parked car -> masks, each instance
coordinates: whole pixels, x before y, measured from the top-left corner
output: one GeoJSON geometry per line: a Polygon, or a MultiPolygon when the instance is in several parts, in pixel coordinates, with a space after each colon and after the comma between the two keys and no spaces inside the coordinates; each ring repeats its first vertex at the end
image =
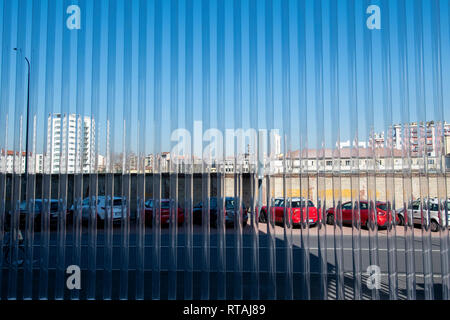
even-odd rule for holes
{"type": "MultiPolygon", "coordinates": [[[[439,213],[439,202],[437,198],[430,198],[427,202],[425,199],[423,208],[424,212],[424,218],[427,219],[427,211],[429,208],[430,216],[430,228],[433,233],[439,231],[440,224],[439,213]]],[[[408,210],[409,215],[412,215],[413,219],[413,223],[420,225],[422,224],[422,216],[420,206],[422,200],[419,199],[412,202],[409,207],[408,210]]],[[[447,225],[450,225],[450,199],[446,199],[448,200],[440,204],[440,209],[442,214],[448,214],[447,219],[447,225]],[[447,208],[447,212],[445,212],[445,205],[447,208]]],[[[405,225],[405,211],[403,207],[397,211],[397,213],[399,220],[399,225],[405,225]]]]}
{"type": "MultiPolygon", "coordinates": [[[[224,197],[225,205],[225,226],[234,226],[235,218],[235,213],[236,209],[235,207],[236,203],[236,199],[233,197],[224,197]]],[[[217,219],[218,215],[217,206],[217,197],[210,197],[210,223],[212,227],[217,227],[217,219]]],[[[202,224],[202,213],[203,201],[194,206],[193,211],[193,224],[202,224]]],[[[242,201],[242,212],[241,221],[243,226],[247,225],[248,219],[248,211],[242,201]]]]}
{"type": "MultiPolygon", "coordinates": [[[[99,225],[103,225],[105,221],[106,211],[106,196],[97,196],[97,222],[99,225]]],[[[112,202],[112,219],[113,223],[120,222],[122,215],[122,202],[123,202],[121,197],[113,197],[112,202]]],[[[89,221],[90,211],[90,198],[88,197],[82,200],[82,219],[83,223],[87,223],[89,221]]],[[[72,205],[70,209],[71,213],[75,210],[74,205],[72,205]]]]}
{"type": "MultiPolygon", "coordinates": [[[[287,198],[291,200],[290,208],[287,209],[290,216],[291,214],[292,222],[294,227],[300,227],[302,220],[303,216],[303,223],[306,223],[307,218],[310,225],[315,225],[318,220],[318,212],[312,201],[304,198],[296,197],[298,198],[287,198]]],[[[285,198],[276,198],[272,200],[271,212],[274,219],[276,223],[284,223],[285,198]]],[[[267,222],[269,217],[267,211],[268,211],[267,206],[263,206],[260,211],[259,217],[259,221],[264,223],[267,222]]]]}
{"type": "MultiPolygon", "coordinates": [[[[169,199],[161,199],[161,223],[162,225],[166,225],[170,223],[170,204],[171,200],[169,199]]],[[[151,225],[153,217],[154,199],[148,199],[145,203],[145,219],[147,224],[151,225]]],[[[182,224],[184,221],[184,210],[180,207],[178,206],[177,210],[178,220],[178,224],[182,224]]]]}
{"type": "MultiPolygon", "coordinates": [[[[387,227],[389,220],[390,215],[388,213],[388,207],[386,202],[376,202],[377,222],[378,227],[387,227]]],[[[350,201],[342,204],[342,216],[343,224],[351,224],[354,210],[353,209],[353,203],[350,201]]],[[[369,205],[368,201],[359,201],[360,209],[360,220],[362,225],[368,228],[369,220],[369,205]]],[[[327,224],[334,224],[335,218],[335,212],[334,208],[329,208],[327,211],[327,224]]],[[[396,217],[397,224],[399,220],[397,215],[396,217]]]]}
{"type": "MultiPolygon", "coordinates": [[[[49,201],[50,207],[50,226],[54,226],[57,224],[59,213],[60,215],[58,204],[58,200],[54,199],[45,200],[41,199],[35,199],[34,218],[34,226],[35,230],[41,230],[41,219],[42,213],[44,209],[44,205],[46,201],[49,201]]],[[[21,229],[24,229],[26,225],[26,219],[28,214],[28,210],[26,201],[21,201],[19,208],[20,212],[19,213],[19,225],[21,229]]],[[[71,224],[72,220],[72,216],[71,214],[67,209],[66,214],[66,222],[71,224]]],[[[10,223],[13,211],[9,211],[7,218],[7,223],[10,223]]]]}
{"type": "MultiPolygon", "coordinates": [[[[58,200],[54,199],[47,200],[39,199],[34,199],[34,230],[40,230],[41,228],[42,212],[44,209],[45,200],[50,202],[50,227],[56,226],[58,219],[59,213],[58,204],[58,200]]],[[[26,201],[22,201],[19,206],[19,228],[24,229],[26,225],[26,221],[28,213],[28,210],[26,201]]],[[[72,222],[71,218],[72,216],[70,212],[66,209],[66,223],[71,223],[72,222]]],[[[6,218],[8,225],[11,221],[13,211],[9,211],[6,218]]]]}

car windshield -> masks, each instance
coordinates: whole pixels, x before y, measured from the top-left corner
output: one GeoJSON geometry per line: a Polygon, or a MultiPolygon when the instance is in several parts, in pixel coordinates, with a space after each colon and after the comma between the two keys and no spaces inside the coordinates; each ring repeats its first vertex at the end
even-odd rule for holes
{"type": "MultiPolygon", "coordinates": [[[[309,207],[314,207],[314,205],[312,201],[308,200],[306,204],[306,201],[304,200],[295,200],[291,202],[291,204],[292,208],[309,207]]],[[[284,207],[285,203],[284,199],[275,199],[274,204],[275,207],[284,207]]]]}
{"type": "MultiPolygon", "coordinates": [[[[161,203],[161,209],[169,209],[170,207],[170,201],[168,200],[162,200],[161,203]]],[[[150,199],[146,201],[145,206],[148,208],[153,208],[153,203],[154,203],[153,199],[150,199]]]]}
{"type": "Polygon", "coordinates": [[[419,210],[420,206],[420,201],[416,201],[411,204],[409,208],[415,210],[419,210]]]}
{"type": "Polygon", "coordinates": [[[20,210],[26,210],[27,208],[26,201],[24,201],[20,203],[20,210]]]}
{"type": "Polygon", "coordinates": [[[284,199],[275,199],[274,204],[275,207],[283,207],[284,205],[284,199]]]}
{"type": "Polygon", "coordinates": [[[309,206],[307,207],[314,207],[314,203],[313,205],[312,201],[308,200],[307,204],[306,204],[305,200],[300,200],[302,201],[292,201],[292,208],[297,208],[309,206]]]}
{"type": "MultiPolygon", "coordinates": [[[[235,199],[233,198],[226,198],[225,201],[225,205],[226,209],[230,210],[234,209],[235,203],[235,199]]],[[[217,207],[217,198],[210,198],[210,208],[212,209],[216,209],[217,207]]],[[[203,206],[203,202],[199,202],[195,207],[200,208],[203,206]]]]}
{"type": "Polygon", "coordinates": [[[122,199],[114,199],[113,202],[113,206],[121,206],[122,204],[122,199]]]}
{"type": "Polygon", "coordinates": [[[51,212],[55,212],[58,211],[58,202],[54,201],[56,202],[51,202],[50,209],[51,212]]]}
{"type": "MultiPolygon", "coordinates": [[[[85,198],[82,202],[82,206],[89,206],[90,204],[90,198],[85,198]]],[[[103,200],[104,201],[106,200],[103,198],[97,198],[97,204],[101,204],[99,203],[103,200]]]]}
{"type": "Polygon", "coordinates": [[[145,206],[148,208],[152,208],[153,206],[153,201],[154,200],[150,199],[145,202],[145,206]]]}
{"type": "Polygon", "coordinates": [[[235,200],[233,199],[226,199],[226,203],[225,205],[227,210],[231,210],[235,208],[235,200]]]}
{"type": "MultiPolygon", "coordinates": [[[[34,202],[35,209],[34,209],[36,213],[40,212],[41,210],[41,203],[39,199],[35,199],[35,204],[34,202]]],[[[19,209],[22,211],[27,211],[27,203],[26,201],[22,201],[20,204],[19,209]]]]}
{"type": "Polygon", "coordinates": [[[170,207],[170,201],[166,201],[168,200],[164,201],[161,201],[161,209],[169,209],[170,207]]]}
{"type": "Polygon", "coordinates": [[[40,201],[35,201],[35,212],[40,212],[41,210],[42,202],[40,201]]]}
{"type": "Polygon", "coordinates": [[[352,203],[350,202],[346,202],[348,203],[345,203],[342,205],[342,209],[347,210],[351,210],[352,208],[352,203]]]}
{"type": "Polygon", "coordinates": [[[383,203],[381,204],[377,204],[377,208],[383,211],[387,211],[387,204],[383,203]]]}

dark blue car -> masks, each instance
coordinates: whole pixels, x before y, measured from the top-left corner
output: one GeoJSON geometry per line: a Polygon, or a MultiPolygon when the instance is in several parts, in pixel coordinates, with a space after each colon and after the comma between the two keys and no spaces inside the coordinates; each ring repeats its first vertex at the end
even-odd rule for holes
{"type": "MultiPolygon", "coordinates": [[[[35,199],[34,206],[35,204],[34,213],[34,224],[35,230],[40,230],[41,226],[41,219],[44,203],[43,199],[35,199]]],[[[59,213],[58,200],[54,199],[45,200],[48,201],[50,211],[49,220],[51,227],[57,224],[59,213]]],[[[22,201],[19,208],[20,212],[19,213],[19,223],[21,229],[25,228],[28,212],[26,201],[22,201]]],[[[70,224],[72,215],[68,212],[66,212],[66,222],[70,224]]],[[[7,222],[10,223],[12,214],[12,211],[9,211],[7,218],[7,222]]]]}
{"type": "MultiPolygon", "coordinates": [[[[225,205],[225,226],[234,226],[235,220],[235,214],[237,210],[236,205],[236,201],[234,197],[224,197],[225,205]]],[[[218,218],[217,202],[218,202],[216,197],[210,197],[210,222],[212,227],[217,227],[217,216],[218,218]]],[[[203,202],[199,202],[193,209],[193,224],[202,224],[202,212],[203,202]]],[[[241,221],[243,226],[247,225],[248,217],[248,212],[243,202],[242,203],[242,212],[241,221]]]]}

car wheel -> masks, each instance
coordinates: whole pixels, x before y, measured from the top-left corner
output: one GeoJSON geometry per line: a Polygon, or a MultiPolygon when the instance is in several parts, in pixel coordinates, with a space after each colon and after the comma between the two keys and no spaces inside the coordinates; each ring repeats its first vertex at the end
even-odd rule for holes
{"type": "Polygon", "coordinates": [[[334,215],[332,214],[328,214],[327,217],[326,223],[329,225],[334,225],[334,215]]]}
{"type": "Polygon", "coordinates": [[[439,224],[434,220],[432,220],[430,225],[431,227],[431,231],[433,232],[437,232],[439,229],[439,224]]]}
{"type": "Polygon", "coordinates": [[[267,221],[267,214],[265,210],[261,210],[259,218],[259,222],[264,223],[268,222],[267,221]]]}
{"type": "Polygon", "coordinates": [[[193,217],[192,221],[194,225],[200,225],[202,224],[202,220],[201,216],[195,215],[193,215],[193,217]]]}
{"type": "Polygon", "coordinates": [[[100,219],[100,217],[97,217],[97,227],[99,228],[103,228],[104,226],[104,220],[100,219]]]}
{"type": "Polygon", "coordinates": [[[41,221],[40,217],[36,217],[38,218],[35,218],[34,223],[34,231],[41,231],[41,221]]]}
{"type": "Polygon", "coordinates": [[[405,225],[405,221],[403,216],[401,215],[398,216],[399,221],[398,224],[399,226],[403,226],[405,225]]]}

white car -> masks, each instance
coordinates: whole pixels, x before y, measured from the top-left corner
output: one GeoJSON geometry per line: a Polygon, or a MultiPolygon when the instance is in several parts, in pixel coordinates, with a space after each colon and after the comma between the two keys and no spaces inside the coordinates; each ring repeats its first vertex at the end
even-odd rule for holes
{"type": "MultiPolygon", "coordinates": [[[[113,197],[112,202],[112,222],[119,222],[122,217],[122,206],[123,202],[121,197],[113,197]]],[[[104,224],[106,213],[106,196],[97,196],[97,219],[100,224],[104,224]]],[[[90,205],[90,197],[83,199],[82,204],[82,220],[85,222],[88,222],[91,210],[90,205]]],[[[72,212],[74,209],[74,205],[70,209],[72,212]]]]}
{"type": "MultiPolygon", "coordinates": [[[[439,231],[440,222],[439,215],[439,201],[435,198],[430,198],[429,201],[425,200],[425,205],[423,206],[424,218],[425,220],[428,215],[426,210],[430,209],[429,210],[430,214],[430,223],[431,231],[435,232],[439,231]]],[[[422,225],[422,216],[420,208],[421,200],[419,199],[412,202],[408,210],[409,215],[412,215],[414,224],[422,225]]],[[[450,226],[450,199],[448,199],[440,204],[441,214],[445,216],[447,213],[447,226],[450,226]],[[447,210],[444,209],[447,208],[447,210]]],[[[397,213],[399,220],[400,220],[399,224],[404,226],[405,220],[404,213],[405,215],[404,209],[400,209],[397,213]]]]}

